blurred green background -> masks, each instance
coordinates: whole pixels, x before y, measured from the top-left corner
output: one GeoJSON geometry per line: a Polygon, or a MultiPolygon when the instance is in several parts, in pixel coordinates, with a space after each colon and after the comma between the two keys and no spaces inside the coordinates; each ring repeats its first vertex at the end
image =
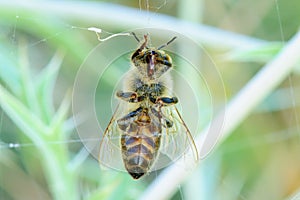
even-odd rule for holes
{"type": "MultiPolygon", "coordinates": [[[[280,49],[298,30],[300,22],[300,1],[296,0],[283,1],[265,0],[226,0],[222,1],[184,0],[157,0],[71,1],[27,1],[1,0],[0,6],[0,199],[29,199],[138,199],[160,172],[155,172],[138,181],[132,180],[128,174],[114,171],[101,170],[97,161],[87,153],[79,139],[72,118],[72,91],[77,71],[89,54],[99,43],[96,34],[86,29],[90,27],[97,27],[106,32],[100,35],[104,37],[131,29],[151,26],[168,28],[176,31],[182,31],[197,42],[201,44],[210,58],[203,56],[188,47],[183,47],[198,59],[199,67],[207,73],[205,79],[211,80],[215,79],[208,68],[216,66],[223,80],[228,102],[234,97],[243,87],[280,49]],[[180,22],[188,25],[186,29],[178,30],[180,22]]],[[[220,144],[177,189],[176,193],[171,195],[169,199],[250,199],[291,199],[298,194],[300,199],[300,137],[299,113],[300,97],[299,93],[300,81],[300,72],[298,67],[259,105],[250,114],[227,139],[220,144]]],[[[115,85],[110,81],[122,75],[129,67],[129,60],[126,55],[113,64],[125,66],[121,68],[114,67],[103,81],[102,89],[95,94],[96,99],[102,95],[110,96],[115,85]]],[[[203,111],[199,111],[201,120],[199,127],[203,128],[211,117],[203,103],[203,111]]],[[[222,95],[215,95],[216,107],[222,107],[224,100],[222,95]]],[[[100,111],[110,107],[96,100],[96,108],[100,111]]],[[[103,124],[107,124],[110,116],[98,115],[103,124]]],[[[202,86],[198,86],[197,98],[208,100],[200,94],[202,86]]],[[[169,36],[161,36],[151,40],[166,41],[169,36]]],[[[195,77],[190,80],[193,86],[197,87],[198,79],[195,77]]],[[[191,123],[193,117],[185,113],[186,120],[191,123]]],[[[105,53],[114,52],[116,47],[110,47],[105,53]]],[[[219,86],[211,84],[210,87],[218,90],[219,86]]]]}

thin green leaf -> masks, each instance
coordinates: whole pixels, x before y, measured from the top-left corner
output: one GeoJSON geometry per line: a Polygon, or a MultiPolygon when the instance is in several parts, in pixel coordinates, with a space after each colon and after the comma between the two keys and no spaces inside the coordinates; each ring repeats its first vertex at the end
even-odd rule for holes
{"type": "Polygon", "coordinates": [[[50,122],[51,117],[54,115],[54,109],[53,102],[52,102],[54,86],[57,78],[58,72],[61,66],[62,60],[63,62],[64,53],[61,51],[57,51],[56,53],[46,67],[38,74],[37,79],[36,89],[40,106],[42,110],[42,114],[43,118],[46,122],[50,122]]]}
{"type": "Polygon", "coordinates": [[[59,132],[61,132],[56,130],[58,129],[62,130],[63,128],[64,123],[67,117],[68,112],[70,107],[71,100],[70,99],[70,93],[67,93],[65,97],[58,110],[52,119],[51,123],[50,124],[50,128],[51,126],[54,130],[53,133],[59,132]]]}
{"type": "MultiPolygon", "coordinates": [[[[49,133],[53,132],[53,129],[50,129],[42,123],[42,121],[38,118],[15,97],[12,95],[4,88],[0,84],[0,104],[2,108],[12,120],[34,143],[39,148],[44,159],[43,163],[47,171],[47,175],[46,175],[49,180],[51,190],[56,199],[66,199],[67,195],[71,199],[76,199],[75,186],[71,183],[73,183],[73,176],[64,168],[66,160],[65,148],[61,146],[61,148],[55,147],[56,148],[51,148],[48,143],[49,141],[49,133]]],[[[53,137],[52,138],[55,142],[58,138],[53,137]]]]}
{"type": "Polygon", "coordinates": [[[21,82],[23,87],[23,95],[25,99],[26,103],[32,112],[33,112],[38,116],[40,116],[40,107],[39,107],[36,93],[33,81],[34,81],[30,71],[28,57],[27,49],[24,41],[22,41],[20,47],[20,55],[19,62],[21,78],[21,82]]]}
{"type": "Polygon", "coordinates": [[[21,87],[20,84],[20,76],[19,72],[16,68],[16,63],[14,63],[14,61],[15,59],[6,51],[4,47],[0,46],[0,61],[1,59],[0,68],[0,78],[6,85],[14,94],[20,94],[21,87]]]}
{"type": "Polygon", "coordinates": [[[280,50],[283,46],[283,44],[282,43],[274,42],[275,43],[270,43],[266,45],[264,45],[250,49],[236,49],[230,52],[223,57],[227,60],[230,60],[242,62],[260,62],[264,63],[272,59],[280,50]]]}
{"type": "Polygon", "coordinates": [[[38,118],[27,108],[19,101],[19,99],[9,93],[5,88],[0,85],[0,104],[2,108],[11,119],[37,146],[44,145],[44,141],[43,141],[42,137],[49,132],[49,129],[41,122],[39,118],[38,118]]]}

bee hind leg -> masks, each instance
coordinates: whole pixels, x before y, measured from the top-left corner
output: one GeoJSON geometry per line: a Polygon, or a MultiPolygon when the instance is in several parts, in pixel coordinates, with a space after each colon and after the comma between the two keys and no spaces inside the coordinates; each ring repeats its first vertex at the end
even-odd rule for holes
{"type": "MultiPolygon", "coordinates": [[[[155,116],[157,120],[162,122],[162,125],[166,128],[171,128],[173,126],[173,122],[161,112],[156,110],[158,108],[153,107],[152,109],[151,107],[151,113],[155,116]]],[[[159,107],[158,109],[160,109],[159,107]]]]}
{"type": "MultiPolygon", "coordinates": [[[[178,98],[176,97],[160,97],[156,99],[156,105],[159,105],[159,107],[166,106],[174,105],[174,104],[178,103],[178,98]]],[[[169,118],[162,114],[160,114],[160,116],[163,122],[163,125],[167,128],[171,128],[173,125],[173,121],[169,119],[169,118]]]]}

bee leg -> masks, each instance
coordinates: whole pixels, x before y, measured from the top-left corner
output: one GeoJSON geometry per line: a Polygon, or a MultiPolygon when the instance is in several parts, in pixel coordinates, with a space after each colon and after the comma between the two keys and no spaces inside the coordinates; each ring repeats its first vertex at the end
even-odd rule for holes
{"type": "Polygon", "coordinates": [[[146,35],[144,35],[144,38],[145,40],[141,45],[132,55],[131,59],[133,59],[140,54],[140,53],[144,48],[148,48],[147,45],[148,40],[148,36],[146,35]]]}
{"type": "Polygon", "coordinates": [[[117,97],[123,100],[131,103],[135,103],[143,101],[145,98],[145,96],[137,96],[139,95],[135,92],[126,92],[118,91],[116,94],[117,97]]]}
{"type": "Polygon", "coordinates": [[[173,125],[173,123],[169,118],[162,114],[162,118],[161,119],[164,127],[167,128],[171,128],[173,125]]]}
{"type": "Polygon", "coordinates": [[[162,106],[167,106],[172,105],[177,103],[178,101],[177,97],[171,97],[173,98],[167,97],[160,97],[156,99],[156,103],[162,106]]]}
{"type": "MultiPolygon", "coordinates": [[[[170,120],[164,115],[163,115],[161,111],[158,111],[157,112],[156,108],[152,107],[151,109],[151,113],[159,120],[156,121],[162,121],[163,126],[166,128],[171,128],[173,126],[173,122],[170,120]]],[[[158,109],[160,110],[161,106],[160,105],[157,109],[158,109]]]]}
{"type": "MultiPolygon", "coordinates": [[[[178,101],[177,97],[160,97],[156,99],[156,106],[157,104],[159,111],[162,106],[168,106],[176,104],[178,101]]],[[[173,122],[167,117],[154,109],[152,109],[156,111],[152,111],[153,113],[163,121],[163,125],[167,128],[171,128],[173,126],[173,122]]]]}
{"type": "Polygon", "coordinates": [[[173,122],[165,116],[163,115],[162,114],[162,118],[161,118],[163,126],[166,128],[171,128],[173,126],[173,122]]]}
{"type": "Polygon", "coordinates": [[[128,126],[134,122],[137,118],[137,115],[141,113],[143,109],[140,107],[135,110],[131,112],[123,117],[117,120],[117,123],[120,129],[124,131],[126,130],[128,126]]]}

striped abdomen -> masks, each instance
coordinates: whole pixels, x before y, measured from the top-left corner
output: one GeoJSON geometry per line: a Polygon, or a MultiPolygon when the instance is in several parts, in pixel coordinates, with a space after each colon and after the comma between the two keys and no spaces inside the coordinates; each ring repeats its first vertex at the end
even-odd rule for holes
{"type": "Polygon", "coordinates": [[[156,159],[158,151],[160,144],[161,134],[161,130],[160,126],[157,126],[149,121],[148,123],[140,123],[142,119],[141,118],[135,122],[130,124],[126,132],[122,136],[121,140],[123,161],[126,169],[131,176],[135,179],[139,178],[149,171],[151,167],[156,159]]]}

